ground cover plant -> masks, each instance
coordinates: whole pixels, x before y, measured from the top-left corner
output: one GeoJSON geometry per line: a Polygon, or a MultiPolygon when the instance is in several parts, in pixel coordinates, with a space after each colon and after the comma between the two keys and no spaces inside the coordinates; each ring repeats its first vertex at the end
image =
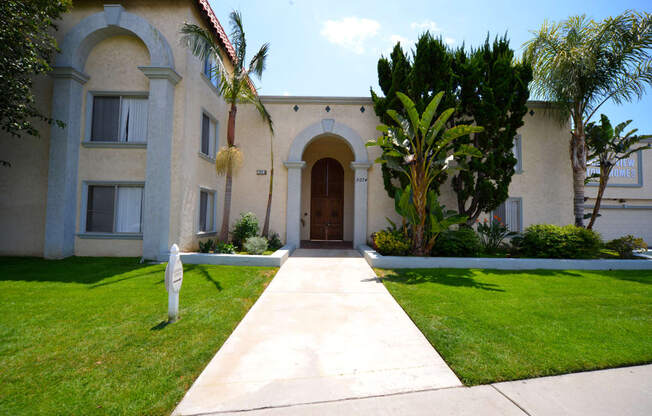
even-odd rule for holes
{"type": "Polygon", "coordinates": [[[180,294],[180,321],[167,326],[167,294],[164,287],[164,265],[139,265],[137,259],[115,258],[72,258],[56,261],[28,258],[0,258],[0,398],[0,414],[69,414],[82,415],[105,414],[156,415],[169,414],[263,290],[275,272],[276,268],[184,265],[185,276],[180,294]]]}
{"type": "Polygon", "coordinates": [[[652,271],[508,271],[465,269],[397,269],[398,270],[375,270],[390,292],[462,381],[469,385],[647,363],[652,362],[652,271]]]}

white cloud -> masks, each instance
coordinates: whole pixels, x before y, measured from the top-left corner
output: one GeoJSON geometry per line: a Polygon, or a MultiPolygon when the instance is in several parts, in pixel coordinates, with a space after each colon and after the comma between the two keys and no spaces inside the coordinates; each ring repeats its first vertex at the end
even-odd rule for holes
{"type": "Polygon", "coordinates": [[[291,94],[287,91],[284,91],[283,94],[283,96],[288,96],[291,94]]]}
{"type": "Polygon", "coordinates": [[[444,42],[448,45],[452,45],[457,41],[453,38],[449,37],[445,37],[444,40],[444,42]]]}
{"type": "Polygon", "coordinates": [[[427,30],[431,32],[431,33],[440,32],[442,31],[434,21],[426,20],[425,20],[421,22],[413,22],[410,26],[412,30],[421,31],[425,31],[427,30]]]}
{"type": "Polygon", "coordinates": [[[350,50],[357,54],[362,54],[365,50],[365,41],[376,36],[380,28],[380,23],[374,20],[363,18],[351,17],[347,17],[339,20],[328,20],[323,23],[321,34],[330,42],[350,50]]]}
{"type": "Polygon", "coordinates": [[[414,42],[403,36],[394,34],[390,36],[390,40],[392,47],[398,42],[400,42],[403,48],[404,47],[410,47],[414,42]]]}

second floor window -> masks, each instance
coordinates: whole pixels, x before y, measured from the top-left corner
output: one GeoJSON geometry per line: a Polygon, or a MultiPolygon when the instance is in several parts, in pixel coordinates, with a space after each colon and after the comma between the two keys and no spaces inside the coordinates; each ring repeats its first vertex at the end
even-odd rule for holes
{"type": "Polygon", "coordinates": [[[215,154],[217,131],[217,126],[215,121],[205,114],[202,114],[201,144],[201,148],[200,149],[201,153],[213,159],[215,158],[215,154]]]}
{"type": "Polygon", "coordinates": [[[216,88],[219,88],[219,77],[216,71],[216,64],[211,57],[207,57],[204,61],[204,65],[203,72],[204,74],[211,82],[216,88]]]}
{"type": "Polygon", "coordinates": [[[90,141],[119,142],[138,142],[142,143],[146,142],[147,136],[148,110],[148,99],[144,97],[116,96],[93,96],[92,119],[90,141]]]}

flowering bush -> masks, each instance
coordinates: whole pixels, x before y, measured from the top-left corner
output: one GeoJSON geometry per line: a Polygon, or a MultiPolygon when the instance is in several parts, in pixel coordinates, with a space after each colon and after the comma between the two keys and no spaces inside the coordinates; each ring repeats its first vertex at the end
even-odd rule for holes
{"type": "Polygon", "coordinates": [[[517,233],[509,230],[500,217],[494,215],[491,221],[489,221],[485,218],[483,222],[478,222],[477,230],[480,236],[481,243],[485,252],[488,253],[495,253],[505,239],[517,235],[517,233]]]}

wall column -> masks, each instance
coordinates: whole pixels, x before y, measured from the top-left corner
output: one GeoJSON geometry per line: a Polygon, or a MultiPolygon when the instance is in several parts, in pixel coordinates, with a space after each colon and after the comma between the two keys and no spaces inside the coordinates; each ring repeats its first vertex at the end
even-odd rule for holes
{"type": "Polygon", "coordinates": [[[51,117],[55,120],[62,120],[65,124],[64,129],[53,123],[51,128],[49,153],[48,182],[44,250],[44,257],[51,259],[63,258],[74,254],[76,219],[79,150],[81,137],[82,86],[88,81],[89,77],[71,67],[56,67],[50,75],[54,78],[51,117]]]}
{"type": "Polygon", "coordinates": [[[355,171],[354,180],[354,222],[353,245],[354,249],[367,243],[367,220],[368,198],[368,170],[372,164],[368,162],[359,162],[355,161],[351,163],[351,168],[355,171]]]}
{"type": "Polygon", "coordinates": [[[147,138],[146,177],[144,190],[143,211],[143,258],[166,260],[170,245],[171,168],[173,141],[174,97],[175,86],[181,78],[173,69],[162,67],[138,67],[149,79],[148,123],[147,138]]]}
{"type": "Polygon", "coordinates": [[[306,161],[287,161],[283,163],[288,168],[288,189],[287,196],[286,219],[286,244],[291,244],[296,248],[300,248],[300,229],[301,207],[301,185],[302,169],[306,166],[306,161]]]}

